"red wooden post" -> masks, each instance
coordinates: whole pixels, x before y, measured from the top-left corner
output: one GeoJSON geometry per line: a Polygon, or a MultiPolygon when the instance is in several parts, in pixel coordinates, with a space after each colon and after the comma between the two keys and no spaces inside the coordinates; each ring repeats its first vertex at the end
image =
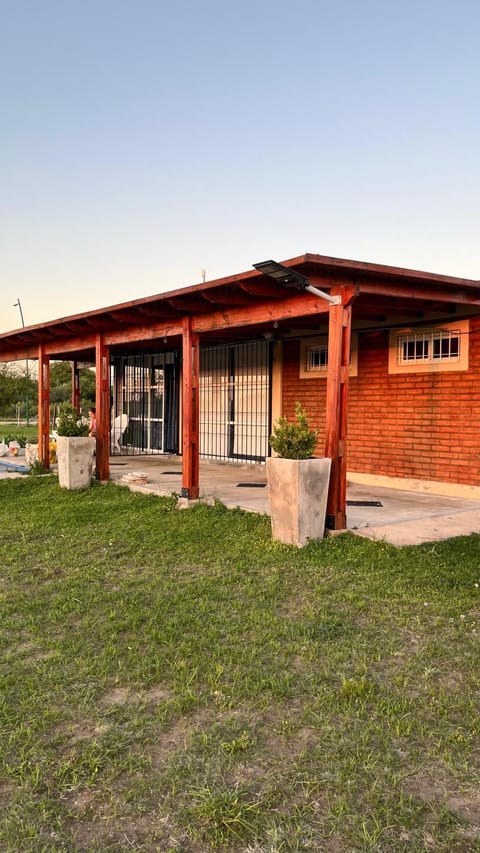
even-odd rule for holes
{"type": "Polygon", "coordinates": [[[199,496],[199,358],[199,335],[192,332],[190,317],[185,317],[183,323],[183,357],[182,408],[183,441],[182,474],[182,497],[196,500],[199,496]]]}
{"type": "Polygon", "coordinates": [[[72,405],[79,414],[80,412],[80,381],[78,364],[75,360],[72,364],[72,405]]]}
{"type": "Polygon", "coordinates": [[[110,429],[110,358],[109,347],[105,346],[102,335],[98,334],[96,338],[96,422],[97,426],[96,441],[96,466],[97,478],[101,481],[107,481],[109,477],[110,429]]]}
{"type": "Polygon", "coordinates": [[[38,358],[39,362],[38,373],[38,457],[47,470],[50,466],[50,449],[49,445],[50,425],[50,360],[49,356],[45,354],[44,346],[40,344],[38,350],[38,358]]]}
{"type": "Polygon", "coordinates": [[[326,412],[326,428],[325,455],[332,459],[326,517],[326,528],[336,530],[346,528],[347,438],[347,410],[351,331],[351,302],[355,293],[351,287],[342,291],[342,304],[329,306],[328,359],[326,412]]]}

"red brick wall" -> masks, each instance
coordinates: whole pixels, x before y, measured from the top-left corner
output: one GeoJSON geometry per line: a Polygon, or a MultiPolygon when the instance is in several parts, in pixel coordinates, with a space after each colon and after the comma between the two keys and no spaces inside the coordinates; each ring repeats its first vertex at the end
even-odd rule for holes
{"type": "MultiPolygon", "coordinates": [[[[480,318],[470,320],[469,370],[461,372],[402,374],[388,375],[388,331],[359,336],[358,377],[351,377],[349,383],[349,403],[347,465],[348,471],[480,486],[480,318]]],[[[299,341],[284,344],[283,413],[289,418],[293,417],[295,401],[299,400],[304,406],[313,425],[322,430],[318,451],[323,452],[323,441],[325,417],[325,379],[299,379],[299,341]]]]}

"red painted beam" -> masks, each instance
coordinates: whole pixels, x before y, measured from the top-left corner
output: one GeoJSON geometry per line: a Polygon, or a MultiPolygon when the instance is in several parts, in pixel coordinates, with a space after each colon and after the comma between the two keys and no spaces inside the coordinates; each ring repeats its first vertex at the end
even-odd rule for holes
{"type": "Polygon", "coordinates": [[[302,292],[280,300],[274,303],[268,301],[259,303],[253,300],[249,306],[217,311],[206,316],[192,317],[192,330],[201,333],[213,331],[229,327],[234,328],[238,326],[247,326],[312,315],[328,313],[328,303],[322,298],[302,292]]]}
{"type": "Polygon", "coordinates": [[[351,289],[342,291],[342,304],[329,306],[328,361],[326,403],[326,424],[325,455],[332,460],[327,504],[326,523],[327,529],[346,529],[347,441],[348,388],[350,354],[352,302],[356,293],[351,289]]]}
{"type": "Polygon", "coordinates": [[[49,446],[50,424],[50,363],[48,355],[45,354],[44,348],[41,344],[38,348],[38,359],[39,363],[38,368],[38,458],[47,470],[50,466],[50,450],[49,446]]]}
{"type": "Polygon", "coordinates": [[[105,345],[102,335],[98,334],[96,341],[96,420],[97,424],[96,447],[96,464],[97,478],[102,482],[109,480],[110,429],[110,357],[109,348],[105,345]]]}
{"type": "Polygon", "coordinates": [[[471,293],[468,289],[463,290],[452,286],[446,286],[441,283],[436,287],[428,287],[419,282],[418,285],[392,284],[384,282],[378,283],[369,282],[359,282],[359,294],[367,293],[376,296],[428,302],[444,302],[465,305],[480,305],[480,293],[472,289],[471,293]]]}
{"type": "Polygon", "coordinates": [[[127,343],[131,343],[161,339],[165,337],[178,336],[182,334],[183,327],[181,319],[177,322],[170,322],[162,324],[156,323],[147,324],[143,323],[139,326],[131,327],[113,332],[105,333],[103,337],[106,345],[112,346],[127,343]]]}
{"type": "Polygon", "coordinates": [[[182,425],[183,429],[182,442],[183,455],[182,460],[182,497],[196,500],[199,496],[199,335],[192,332],[190,318],[185,318],[183,325],[182,405],[182,425]]]}
{"type": "Polygon", "coordinates": [[[80,413],[80,379],[79,370],[77,362],[72,362],[72,395],[71,397],[72,405],[77,412],[80,413]]]}

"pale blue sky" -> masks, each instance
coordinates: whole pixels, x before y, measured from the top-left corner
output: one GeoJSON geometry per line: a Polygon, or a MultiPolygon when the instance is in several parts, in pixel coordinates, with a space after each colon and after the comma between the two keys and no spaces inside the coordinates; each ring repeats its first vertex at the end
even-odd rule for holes
{"type": "Polygon", "coordinates": [[[1,0],[0,73],[1,132],[0,185],[1,306],[0,332],[20,326],[16,299],[20,296],[27,325],[200,282],[203,268],[209,279],[238,272],[265,258],[283,259],[308,251],[480,279],[479,244],[480,172],[479,159],[480,5],[477,0],[335,0],[276,0],[213,0],[177,2],[162,0],[1,0]]]}

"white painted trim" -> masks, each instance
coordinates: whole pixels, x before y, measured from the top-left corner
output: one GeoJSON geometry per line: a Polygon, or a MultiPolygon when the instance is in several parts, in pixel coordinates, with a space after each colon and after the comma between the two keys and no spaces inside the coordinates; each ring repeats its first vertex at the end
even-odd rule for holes
{"type": "MultiPolygon", "coordinates": [[[[326,380],[328,372],[327,368],[320,370],[306,370],[306,362],[307,352],[309,348],[319,347],[328,351],[328,334],[312,337],[300,338],[300,355],[299,378],[304,379],[322,379],[326,380]]],[[[358,376],[358,333],[352,333],[351,338],[351,347],[349,369],[349,376],[354,377],[358,376]]]]}
{"type": "Polygon", "coordinates": [[[438,373],[466,371],[469,366],[469,319],[439,323],[406,329],[395,329],[390,331],[389,338],[389,359],[388,370],[389,374],[438,373]],[[420,360],[413,360],[409,363],[398,363],[398,341],[401,336],[409,332],[420,333],[425,332],[429,333],[433,330],[458,331],[460,336],[460,355],[458,361],[439,360],[438,362],[429,362],[425,363],[420,360]]]}

